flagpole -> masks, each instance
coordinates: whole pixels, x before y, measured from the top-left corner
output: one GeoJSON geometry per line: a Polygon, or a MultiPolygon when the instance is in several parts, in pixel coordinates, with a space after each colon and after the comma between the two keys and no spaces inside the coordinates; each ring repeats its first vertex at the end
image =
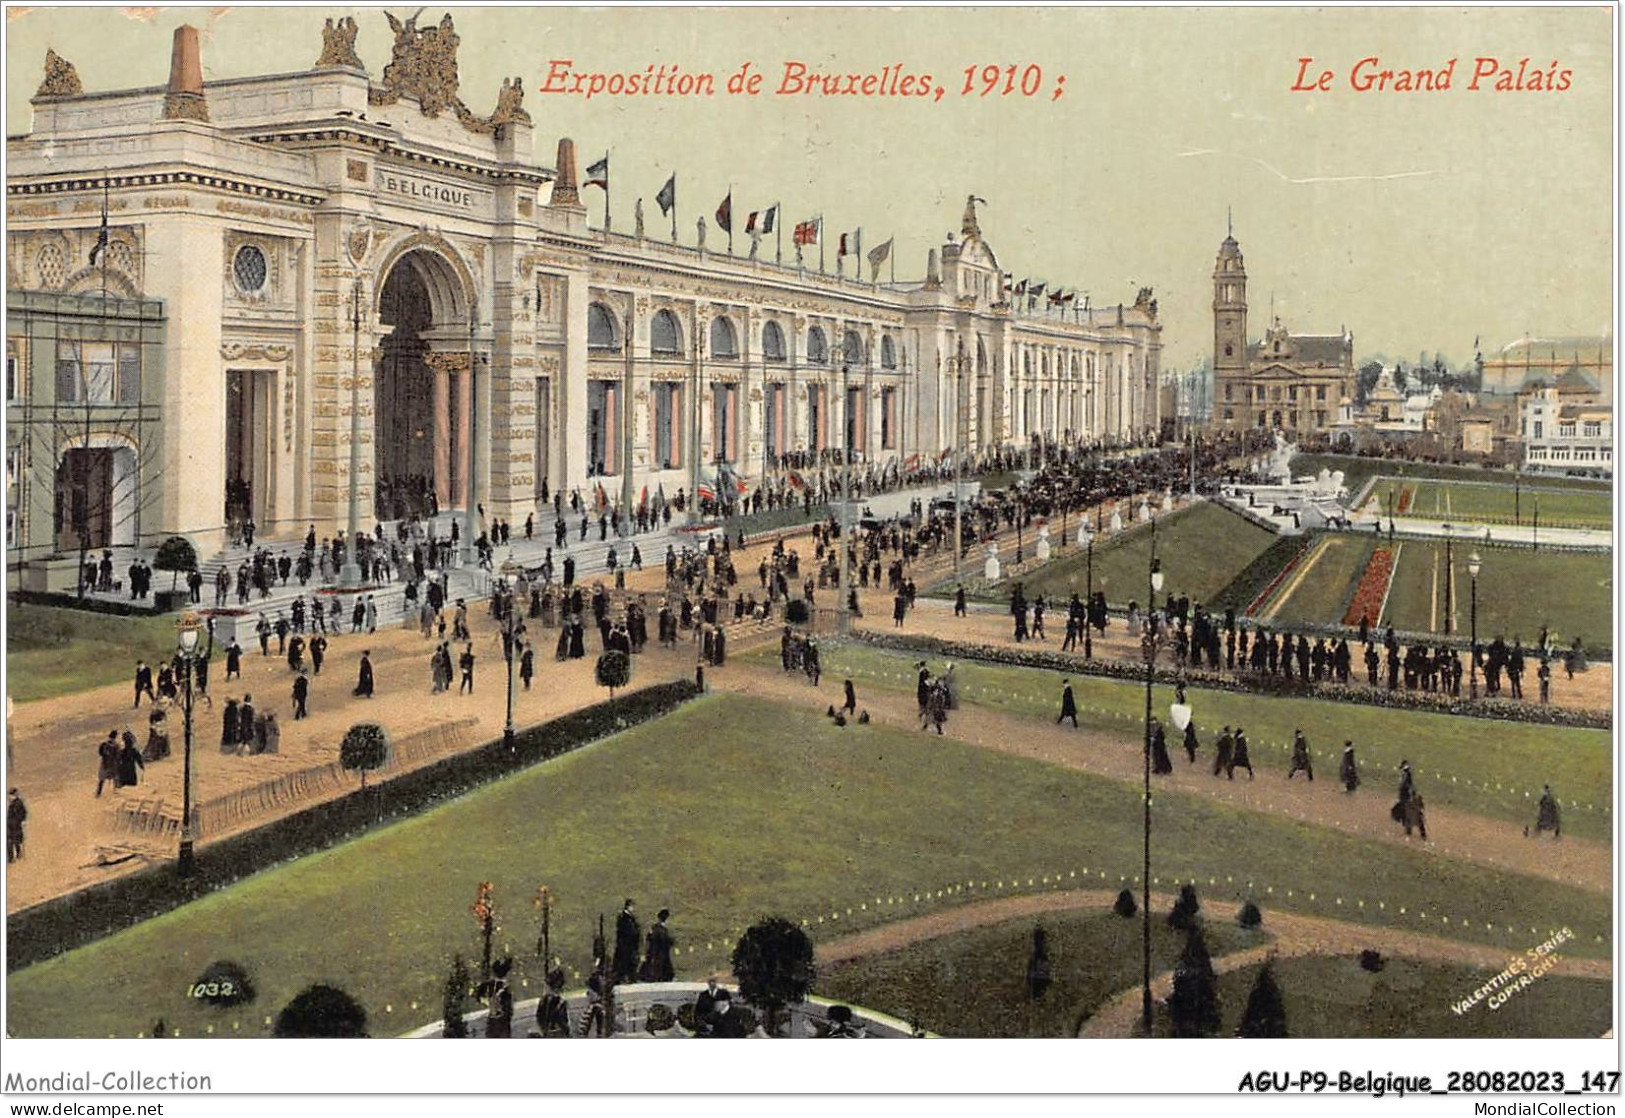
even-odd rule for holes
{"type": "Polygon", "coordinates": [[[676,197],[675,174],[671,175],[672,193],[672,240],[675,245],[678,241],[678,211],[676,197]]]}
{"type": "Polygon", "coordinates": [[[824,238],[822,234],[822,227],[823,217],[821,214],[816,218],[817,224],[818,241],[820,249],[820,264],[819,262],[820,275],[824,275],[826,271],[824,238]]]}
{"type": "Polygon", "coordinates": [[[728,237],[728,252],[731,257],[734,252],[733,225],[731,206],[732,188],[731,182],[730,184],[726,198],[728,219],[729,218],[727,231],[728,237]]]}
{"type": "Polygon", "coordinates": [[[861,227],[857,227],[854,233],[855,282],[862,284],[861,267],[863,260],[861,242],[861,227]]]}
{"type": "Polygon", "coordinates": [[[889,251],[890,269],[890,282],[894,287],[896,283],[895,270],[895,263],[897,253],[895,247],[895,233],[891,241],[892,246],[889,251]]]}
{"type": "Polygon", "coordinates": [[[782,266],[782,215],[779,211],[781,206],[781,202],[775,202],[773,210],[775,224],[776,244],[776,266],[782,266]]]}
{"type": "Polygon", "coordinates": [[[605,165],[604,183],[605,201],[604,218],[604,228],[606,233],[611,231],[610,201],[610,176],[609,165],[611,148],[607,147],[604,159],[605,165]]]}

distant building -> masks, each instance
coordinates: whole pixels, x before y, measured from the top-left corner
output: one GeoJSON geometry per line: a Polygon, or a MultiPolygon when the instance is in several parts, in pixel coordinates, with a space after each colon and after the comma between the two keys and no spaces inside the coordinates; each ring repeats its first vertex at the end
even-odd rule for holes
{"type": "Polygon", "coordinates": [[[1555,385],[1547,385],[1520,395],[1520,427],[1523,443],[1523,467],[1529,471],[1612,477],[1612,409],[1597,401],[1565,400],[1563,392],[1555,385]]]}
{"type": "Polygon", "coordinates": [[[1580,378],[1599,394],[1600,401],[1611,406],[1613,394],[1612,336],[1603,335],[1549,339],[1522,338],[1504,347],[1498,355],[1484,359],[1481,391],[1487,394],[1513,396],[1544,382],[1572,374],[1571,379],[1580,378]]]}
{"type": "Polygon", "coordinates": [[[1220,430],[1277,429],[1289,435],[1329,433],[1338,423],[1340,403],[1354,392],[1353,336],[1345,330],[1336,335],[1304,335],[1289,333],[1276,318],[1260,342],[1247,342],[1246,274],[1242,255],[1234,236],[1227,236],[1220,246],[1214,272],[1214,426],[1220,430]]]}

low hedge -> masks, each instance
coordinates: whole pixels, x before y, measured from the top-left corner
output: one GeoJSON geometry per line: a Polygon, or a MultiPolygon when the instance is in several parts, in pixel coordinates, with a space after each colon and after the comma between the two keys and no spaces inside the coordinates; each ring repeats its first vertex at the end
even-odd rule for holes
{"type": "Polygon", "coordinates": [[[360,789],[197,849],[195,875],[181,879],[170,861],[30,908],[7,917],[7,972],[13,972],[157,916],[260,871],[346,841],[395,817],[410,815],[455,798],[479,786],[671,712],[697,693],[691,682],[681,681],[650,686],[518,732],[511,751],[498,739],[364,790],[360,789]]]}
{"type": "MultiPolygon", "coordinates": [[[[170,592],[154,592],[155,598],[143,600],[113,600],[90,597],[81,598],[72,592],[63,593],[25,590],[9,591],[9,597],[13,601],[25,604],[80,610],[87,612],[123,616],[149,616],[166,611],[158,608],[158,595],[170,592]]],[[[188,591],[176,591],[178,598],[173,608],[178,608],[188,596],[188,591]]]]}
{"type": "MultiPolygon", "coordinates": [[[[1483,697],[1476,701],[1420,691],[1396,691],[1290,678],[1159,666],[1155,672],[1156,682],[1167,685],[1182,682],[1198,688],[1277,697],[1310,698],[1431,713],[1442,713],[1477,718],[1592,729],[1611,729],[1611,714],[1483,697]]],[[[904,636],[864,630],[851,633],[852,640],[880,648],[927,654],[946,659],[974,661],[1143,683],[1146,674],[1142,663],[1084,658],[1080,655],[950,641],[922,635],[904,636]]],[[[1159,653],[1159,665],[1172,665],[1171,651],[1159,653]]]]}
{"type": "Polygon", "coordinates": [[[1227,609],[1234,609],[1239,617],[1310,540],[1309,536],[1278,536],[1206,604],[1210,611],[1222,613],[1227,609]]]}

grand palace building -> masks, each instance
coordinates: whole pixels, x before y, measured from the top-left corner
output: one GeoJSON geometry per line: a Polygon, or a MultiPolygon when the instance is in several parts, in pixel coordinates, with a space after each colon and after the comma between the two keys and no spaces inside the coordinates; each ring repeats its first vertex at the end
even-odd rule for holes
{"type": "Polygon", "coordinates": [[[430,493],[441,511],[480,504],[488,515],[522,522],[544,491],[604,492],[623,507],[711,479],[720,464],[752,483],[789,455],[851,447],[877,468],[1042,439],[1130,439],[1157,429],[1160,326],[1149,290],[1133,305],[1046,311],[1015,295],[968,202],[957,234],[930,254],[923,279],[890,283],[769,261],[661,236],[589,228],[571,141],[558,141],[555,167],[538,163],[520,81],[504,82],[494,113],[478,116],[457,97],[456,36],[449,16],[436,26],[394,21],[394,59],[380,77],[368,74],[354,50],[355,22],[328,23],[314,67],[300,72],[203,82],[196,31],[180,27],[166,87],[86,92],[70,62],[49,53],[29,134],[8,138],[7,350],[8,562],[33,573],[86,546],[146,546],[182,533],[206,556],[227,544],[230,516],[251,518],[263,538],[343,529],[356,494],[365,527],[400,514],[400,493],[430,493]]]}

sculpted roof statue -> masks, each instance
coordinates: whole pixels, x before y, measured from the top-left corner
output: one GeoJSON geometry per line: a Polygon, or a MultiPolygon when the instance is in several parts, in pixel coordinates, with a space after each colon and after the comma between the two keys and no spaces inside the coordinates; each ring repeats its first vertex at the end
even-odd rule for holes
{"type": "Polygon", "coordinates": [[[358,32],[358,25],[353,17],[346,17],[336,23],[332,18],[327,18],[323,33],[323,50],[316,64],[317,68],[334,67],[365,68],[355,50],[355,44],[358,32]]]}
{"type": "Polygon", "coordinates": [[[83,86],[72,63],[63,58],[48,47],[44,65],[45,72],[43,80],[36,93],[37,97],[75,96],[83,93],[83,86]]]}
{"type": "MultiPolygon", "coordinates": [[[[524,109],[521,79],[504,80],[495,111],[490,117],[481,117],[470,110],[460,98],[457,53],[460,42],[450,13],[444,14],[439,24],[420,29],[417,22],[423,11],[422,7],[404,22],[386,10],[384,14],[395,36],[390,59],[377,86],[370,90],[369,101],[376,106],[392,104],[407,96],[416,99],[423,114],[432,119],[449,110],[467,130],[488,135],[507,124],[531,125],[531,118],[524,109]]],[[[353,56],[353,32],[350,33],[353,56]]]]}

